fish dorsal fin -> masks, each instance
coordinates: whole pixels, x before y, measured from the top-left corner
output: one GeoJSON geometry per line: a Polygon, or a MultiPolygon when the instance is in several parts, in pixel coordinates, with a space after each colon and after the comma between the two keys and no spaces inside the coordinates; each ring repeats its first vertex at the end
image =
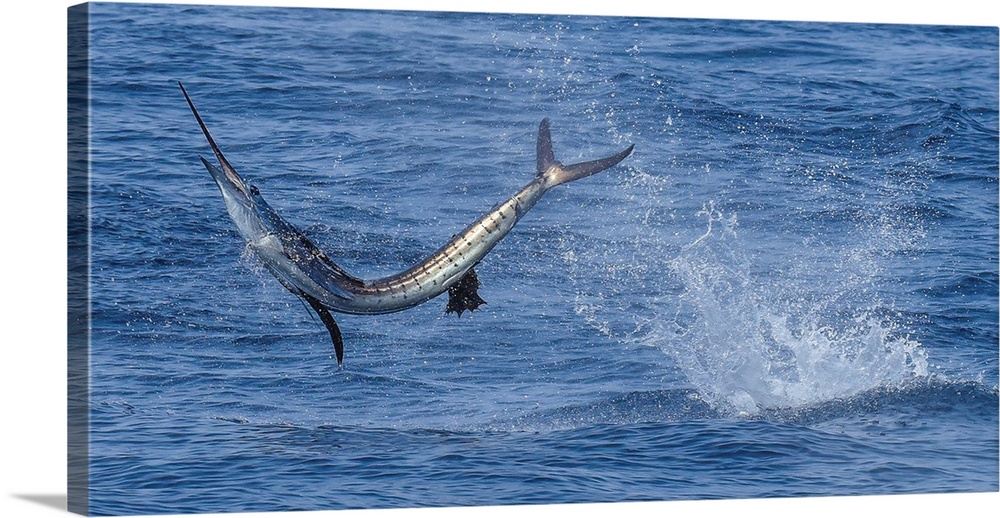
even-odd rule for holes
{"type": "Polygon", "coordinates": [[[467,310],[471,312],[476,310],[479,306],[487,303],[478,295],[479,281],[474,269],[470,269],[461,279],[457,284],[448,289],[449,299],[446,309],[446,313],[457,313],[459,318],[463,312],[467,310]]]}

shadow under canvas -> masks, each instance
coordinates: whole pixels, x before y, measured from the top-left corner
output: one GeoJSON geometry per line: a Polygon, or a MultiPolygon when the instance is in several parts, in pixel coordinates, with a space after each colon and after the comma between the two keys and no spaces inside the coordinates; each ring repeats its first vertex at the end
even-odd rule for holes
{"type": "Polygon", "coordinates": [[[14,497],[48,507],[60,510],[66,510],[67,494],[13,494],[14,497]]]}

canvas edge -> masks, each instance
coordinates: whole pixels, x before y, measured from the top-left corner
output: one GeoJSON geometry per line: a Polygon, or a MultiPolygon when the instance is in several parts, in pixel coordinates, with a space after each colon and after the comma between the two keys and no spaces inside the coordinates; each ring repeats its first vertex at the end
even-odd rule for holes
{"type": "Polygon", "coordinates": [[[89,147],[90,141],[89,4],[79,4],[67,8],[67,327],[67,511],[87,516],[89,509],[89,404],[90,308],[89,292],[90,276],[90,222],[89,147]]]}

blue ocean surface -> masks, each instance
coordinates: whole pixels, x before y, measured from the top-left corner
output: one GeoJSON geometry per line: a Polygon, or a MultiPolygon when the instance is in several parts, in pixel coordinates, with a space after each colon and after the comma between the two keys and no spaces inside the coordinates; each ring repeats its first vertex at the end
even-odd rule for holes
{"type": "Polygon", "coordinates": [[[90,512],[101,515],[998,491],[998,33],[996,28],[125,4],[91,5],[92,177],[92,326],[90,417],[90,512]],[[541,118],[550,118],[556,155],[566,163],[598,158],[635,143],[633,156],[609,171],[552,190],[476,268],[487,304],[473,314],[445,315],[445,296],[390,316],[337,316],[347,346],[344,366],[339,368],[325,327],[265,270],[240,237],[198,155],[213,157],[176,82],[183,82],[227,157],[276,209],[348,271],[365,279],[390,275],[420,261],[535,176],[535,137],[541,118]]]}

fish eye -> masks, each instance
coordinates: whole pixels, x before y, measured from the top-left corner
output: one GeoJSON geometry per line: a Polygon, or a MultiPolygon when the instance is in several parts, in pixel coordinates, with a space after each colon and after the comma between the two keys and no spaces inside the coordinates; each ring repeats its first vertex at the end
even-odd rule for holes
{"type": "Polygon", "coordinates": [[[250,190],[250,195],[256,196],[260,195],[259,189],[254,185],[250,185],[249,191],[250,190]]]}

